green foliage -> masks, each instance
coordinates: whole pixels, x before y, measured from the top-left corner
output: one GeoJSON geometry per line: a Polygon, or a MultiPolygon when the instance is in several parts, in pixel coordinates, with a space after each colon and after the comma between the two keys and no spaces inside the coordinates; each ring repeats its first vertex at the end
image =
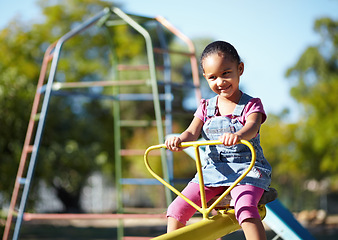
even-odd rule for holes
{"type": "Polygon", "coordinates": [[[321,194],[306,191],[305,182],[312,179],[319,181],[324,180],[329,180],[331,184],[331,189],[323,189],[327,191],[337,191],[338,154],[338,142],[337,138],[338,128],[338,108],[337,104],[338,98],[337,92],[338,88],[338,22],[327,18],[315,21],[315,30],[320,34],[322,38],[320,43],[305,50],[295,65],[287,71],[286,75],[294,85],[290,91],[292,96],[300,105],[301,111],[299,121],[292,123],[283,121],[283,113],[279,116],[269,116],[268,121],[261,127],[262,143],[266,157],[273,166],[272,185],[278,188],[280,198],[293,210],[301,210],[307,207],[311,208],[319,206],[314,206],[315,200],[321,194]],[[312,206],[306,206],[305,202],[311,202],[312,206]]]}
{"type": "Polygon", "coordinates": [[[18,24],[12,23],[10,28],[3,29],[0,33],[0,125],[0,167],[1,171],[0,178],[0,190],[5,198],[10,196],[9,186],[12,188],[17,170],[19,160],[27,126],[30,112],[28,111],[31,107],[36,86],[32,80],[38,78],[39,71],[39,67],[41,59],[38,55],[43,56],[43,52],[36,46],[37,42],[34,38],[33,34],[25,32],[25,27],[18,24]]]}
{"type": "Polygon", "coordinates": [[[338,108],[337,104],[338,98],[337,92],[338,86],[338,21],[325,18],[316,21],[315,26],[315,30],[321,35],[322,39],[321,43],[317,46],[309,47],[302,55],[296,65],[288,70],[287,74],[294,82],[294,86],[291,90],[292,96],[300,103],[303,108],[302,118],[299,123],[298,130],[298,134],[294,137],[297,144],[296,152],[305,167],[304,170],[307,176],[318,179],[329,178],[337,174],[338,168],[338,142],[337,138],[338,126],[338,108]]]}
{"type": "MultiPolygon", "coordinates": [[[[117,89],[96,87],[89,89],[62,89],[53,93],[62,95],[51,98],[38,156],[38,163],[35,171],[33,185],[42,180],[50,187],[54,187],[66,210],[73,208],[77,211],[81,211],[79,200],[82,189],[89,175],[96,171],[103,173],[113,182],[114,170],[114,155],[113,102],[109,100],[95,100],[96,96],[109,95],[117,89]],[[75,205],[67,206],[67,198],[72,200],[75,205]]],[[[90,18],[109,5],[106,1],[94,0],[81,1],[77,0],[38,1],[45,18],[41,23],[24,23],[16,20],[0,32],[0,80],[0,124],[7,127],[0,128],[1,137],[0,142],[0,163],[2,172],[0,176],[0,192],[5,202],[10,197],[26,132],[31,107],[35,93],[44,51],[52,43],[81,23],[90,18]]],[[[116,78],[126,80],[149,79],[149,72],[121,71],[115,76],[113,66],[118,64],[141,65],[147,64],[144,39],[132,29],[126,25],[110,27],[95,25],[63,44],[54,82],[73,82],[102,81],[116,78]]],[[[136,131],[123,129],[122,136],[122,145],[135,149],[144,149],[150,145],[157,143],[157,135],[152,127],[136,131]],[[144,141],[144,135],[155,135],[148,141],[144,141]]],[[[154,106],[150,101],[139,104],[124,101],[121,105],[121,120],[154,120],[154,106]]],[[[141,159],[127,157],[123,168],[125,177],[136,171],[140,177],[148,176],[141,159]]],[[[120,93],[150,93],[150,86],[143,87],[129,86],[119,89],[120,93]]],[[[179,59],[173,67],[180,72],[185,65],[185,60],[179,59]]],[[[38,197],[36,193],[37,188],[33,186],[30,194],[31,204],[38,197]]],[[[163,65],[162,55],[155,56],[158,67],[163,65]]],[[[157,27],[144,23],[151,33],[155,33],[157,27]]],[[[154,47],[159,47],[159,40],[154,38],[154,47]]],[[[159,159],[154,166],[161,171],[159,159]]],[[[166,32],[168,44],[172,41],[166,32]]],[[[175,75],[175,79],[184,80],[175,75]]],[[[179,103],[180,110],[183,104],[179,103]]]]}
{"type": "MultiPolygon", "coordinates": [[[[0,32],[0,105],[0,121],[1,129],[0,149],[1,159],[0,190],[4,201],[10,197],[19,162],[37,82],[44,53],[49,44],[58,39],[70,30],[99,12],[105,7],[110,6],[106,1],[92,0],[83,1],[73,0],[71,1],[40,1],[39,3],[45,16],[44,23],[29,24],[16,21],[0,32]]],[[[106,101],[95,101],[86,97],[70,97],[73,91],[65,91],[66,97],[52,97],[49,105],[49,109],[39,153],[37,166],[33,183],[37,184],[39,180],[44,179],[47,184],[52,185],[58,190],[66,191],[78,200],[79,195],[88,175],[97,170],[111,177],[114,170],[113,129],[112,102],[106,101]]],[[[117,55],[125,60],[139,54],[143,47],[138,37],[134,37],[135,33],[124,27],[111,29],[95,26],[66,42],[63,47],[55,80],[61,82],[69,82],[106,80],[110,78],[112,60],[109,40],[113,41],[117,46],[117,55]],[[110,32],[110,40],[106,35],[110,32]]],[[[77,94],[99,94],[112,91],[99,88],[89,90],[85,89],[78,90],[77,94]]],[[[33,197],[36,190],[33,186],[31,194],[33,197]]]]}

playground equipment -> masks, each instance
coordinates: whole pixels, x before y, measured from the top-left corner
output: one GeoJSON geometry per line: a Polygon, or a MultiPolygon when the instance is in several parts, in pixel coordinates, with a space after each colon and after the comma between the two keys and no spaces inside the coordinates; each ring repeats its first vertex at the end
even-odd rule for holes
{"type": "MultiPolygon", "coordinates": [[[[200,157],[199,146],[212,145],[216,145],[223,144],[219,141],[205,141],[183,142],[180,147],[192,147],[194,148],[197,172],[200,184],[201,204],[201,208],[176,189],[153,171],[149,164],[148,157],[149,152],[156,149],[166,148],[165,144],[158,145],[150,147],[147,149],[144,156],[145,164],[149,172],[159,181],[187,202],[203,215],[203,220],[195,224],[190,225],[170,233],[165,234],[154,239],[160,240],[163,239],[183,239],[181,240],[198,239],[213,240],[239,229],[240,227],[235,217],[234,211],[218,210],[217,216],[209,217],[211,212],[221,201],[224,197],[228,195],[233,188],[250,172],[254,165],[256,160],[256,153],[251,143],[245,140],[241,140],[238,144],[245,144],[251,150],[251,162],[244,173],[220,196],[217,199],[217,200],[208,207],[207,205],[204,187],[202,168],[200,157]]],[[[266,211],[264,205],[260,205],[259,212],[263,219],[266,211]]]]}
{"type": "MultiPolygon", "coordinates": [[[[190,40],[173,26],[164,17],[151,18],[128,14],[124,13],[121,9],[114,7],[104,9],[96,15],[81,24],[76,25],[74,29],[64,35],[46,50],[42,65],[41,70],[22,153],[13,191],[4,233],[3,240],[8,240],[14,216],[16,216],[13,239],[18,239],[21,227],[23,221],[29,219],[60,219],[64,218],[97,219],[99,214],[67,214],[63,215],[55,214],[26,214],[25,210],[36,163],[50,101],[53,95],[71,95],[71,91],[65,92],[64,89],[103,87],[112,87],[112,96],[87,94],[88,98],[105,99],[113,100],[114,122],[116,185],[117,199],[112,201],[117,202],[117,210],[118,214],[102,215],[102,218],[115,218],[122,219],[135,216],[135,214],[125,214],[122,197],[125,185],[161,185],[154,179],[144,179],[126,178],[122,177],[123,158],[127,156],[143,156],[144,149],[124,149],[121,140],[121,129],[154,126],[157,133],[153,138],[160,142],[164,142],[164,136],[172,132],[172,114],[173,88],[180,90],[184,89],[184,85],[172,81],[170,55],[187,57],[190,62],[192,84],[188,87],[194,90],[197,103],[200,99],[198,68],[194,46],[190,40]],[[119,62],[113,45],[111,41],[112,34],[109,30],[107,43],[111,45],[113,59],[117,61],[112,64],[112,75],[108,81],[55,82],[55,79],[63,45],[70,39],[80,34],[88,28],[96,27],[108,29],[119,25],[126,25],[141,36],[144,40],[146,65],[124,65],[119,62]],[[149,120],[133,119],[124,119],[120,104],[126,101],[151,101],[153,105],[153,119],[149,120]],[[188,50],[180,51],[169,49],[166,37],[169,33],[186,44],[188,50]],[[142,72],[141,76],[148,75],[143,79],[124,79],[119,76],[122,71],[135,72],[142,72]],[[126,93],[125,89],[129,89],[132,86],[141,86],[149,91],[146,93],[126,93]],[[162,66],[158,65],[155,61],[155,54],[161,60],[162,66]],[[150,26],[157,26],[149,31],[146,27],[150,26]],[[154,29],[157,36],[152,36],[154,29]],[[163,101],[164,110],[160,108],[163,101]],[[157,46],[153,45],[156,39],[157,46]],[[158,79],[160,75],[163,79],[158,79]]],[[[173,182],[172,154],[161,151],[162,171],[167,182],[173,182]]],[[[165,189],[165,200],[168,205],[172,200],[170,190],[165,189]]],[[[123,239],[123,222],[121,219],[118,235],[118,239],[123,239]]],[[[160,217],[157,215],[143,214],[142,217],[160,217]]]]}
{"type": "MultiPolygon", "coordinates": [[[[224,204],[225,201],[228,208],[229,199],[225,199],[230,190],[227,190],[207,208],[204,200],[202,207],[195,206],[196,210],[200,211],[203,215],[203,220],[170,233],[160,236],[154,239],[173,239],[177,240],[192,239],[215,239],[237,230],[240,228],[234,214],[233,209],[226,208],[224,211],[223,206],[218,211],[218,215],[210,217],[208,215],[212,208],[219,208],[218,204],[224,204]]],[[[277,239],[310,240],[314,240],[313,236],[296,220],[291,212],[280,203],[272,188],[272,193],[263,200],[265,193],[264,193],[258,207],[261,216],[265,224],[269,226],[277,235],[272,239],[277,239]]],[[[201,171],[201,157],[203,160],[204,150],[199,146],[207,145],[220,144],[220,141],[199,141],[193,142],[182,143],[182,147],[188,147],[183,150],[191,157],[196,160],[196,165],[199,175],[201,171]]],[[[191,202],[178,191],[155,173],[153,171],[149,165],[147,155],[149,152],[158,148],[167,148],[163,143],[162,145],[152,146],[147,149],[144,157],[146,166],[150,173],[163,184],[188,202],[191,202]]],[[[241,141],[242,144],[246,144],[255,155],[254,150],[247,141],[241,141]]],[[[201,199],[203,201],[204,187],[201,186],[201,199]]],[[[234,183],[238,183],[247,172],[246,172],[234,183]]],[[[253,163],[252,161],[248,169],[252,167],[253,163]]],[[[177,134],[173,134],[170,136],[178,136],[177,134]]],[[[254,155],[252,159],[253,162],[254,155]]]]}

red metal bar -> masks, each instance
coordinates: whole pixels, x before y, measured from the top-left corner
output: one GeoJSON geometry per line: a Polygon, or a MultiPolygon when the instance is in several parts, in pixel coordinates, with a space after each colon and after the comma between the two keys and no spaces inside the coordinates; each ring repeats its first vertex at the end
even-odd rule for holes
{"type": "Polygon", "coordinates": [[[154,52],[157,53],[162,53],[160,54],[167,53],[181,55],[190,56],[194,56],[194,53],[189,52],[177,51],[162,49],[158,48],[154,48],[154,52]]]}
{"type": "Polygon", "coordinates": [[[182,40],[188,45],[189,50],[192,54],[190,57],[193,81],[194,85],[196,88],[195,92],[197,101],[197,107],[199,104],[199,102],[201,98],[201,93],[199,88],[200,86],[199,76],[197,58],[196,60],[195,52],[195,48],[193,43],[187,36],[182,33],[177,29],[167,20],[163,17],[159,16],[155,19],[159,22],[164,26],[170,31],[182,40]]]}
{"type": "Polygon", "coordinates": [[[100,81],[80,82],[57,82],[53,84],[53,88],[59,90],[57,89],[66,88],[73,88],[88,87],[103,86],[101,87],[108,86],[117,86],[128,85],[126,86],[133,85],[143,85],[147,83],[147,80],[124,80],[126,81],[121,82],[123,81],[116,82],[118,81],[100,81]]]}
{"type": "Polygon", "coordinates": [[[39,220],[44,220],[51,219],[55,220],[76,219],[82,220],[93,219],[150,219],[148,218],[157,219],[166,219],[166,215],[164,214],[41,214],[29,213],[25,213],[23,217],[24,221],[39,220]]]}
{"type": "Polygon", "coordinates": [[[118,70],[121,71],[128,71],[130,70],[141,71],[145,70],[143,71],[148,71],[149,69],[149,65],[134,65],[136,66],[125,65],[119,64],[117,67],[118,70]]]}
{"type": "Polygon", "coordinates": [[[33,147],[35,146],[32,145],[27,145],[29,146],[24,146],[24,151],[27,151],[25,152],[29,153],[33,151],[33,147]]]}
{"type": "Polygon", "coordinates": [[[20,187],[20,180],[22,177],[25,166],[28,153],[31,152],[32,148],[30,145],[31,140],[34,127],[35,119],[34,119],[37,113],[40,99],[41,95],[39,90],[43,85],[45,78],[49,61],[52,59],[51,53],[57,43],[55,42],[47,48],[44,57],[42,65],[38,82],[37,89],[34,99],[31,113],[27,131],[24,143],[24,145],[20,160],[19,166],[16,178],[11,200],[6,222],[3,238],[3,240],[7,240],[12,222],[13,214],[17,199],[20,187]]]}
{"type": "MultiPolygon", "coordinates": [[[[125,65],[121,64],[117,66],[117,70],[122,71],[148,71],[149,69],[149,65],[125,65]]],[[[156,69],[163,70],[163,66],[156,66],[156,69]]]]}

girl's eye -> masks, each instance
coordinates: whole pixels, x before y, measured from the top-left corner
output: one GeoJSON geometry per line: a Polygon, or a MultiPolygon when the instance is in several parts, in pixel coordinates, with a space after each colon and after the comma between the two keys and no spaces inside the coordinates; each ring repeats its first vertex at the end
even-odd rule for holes
{"type": "Polygon", "coordinates": [[[231,72],[226,71],[227,72],[223,72],[223,74],[221,75],[226,76],[231,72]]]}
{"type": "Polygon", "coordinates": [[[209,80],[215,80],[217,78],[215,76],[211,76],[210,75],[209,80]]]}

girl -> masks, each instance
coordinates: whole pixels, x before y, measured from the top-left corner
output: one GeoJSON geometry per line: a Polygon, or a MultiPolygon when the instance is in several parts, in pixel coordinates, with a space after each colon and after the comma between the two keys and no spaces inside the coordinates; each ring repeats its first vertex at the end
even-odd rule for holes
{"type": "MultiPolygon", "coordinates": [[[[256,164],[252,170],[230,193],[235,202],[235,211],[236,217],[244,232],[246,239],[266,239],[265,231],[258,213],[257,205],[264,191],[268,189],[271,181],[271,166],[264,157],[259,138],[260,125],[267,119],[260,98],[253,98],[239,90],[239,82],[244,70],[244,65],[235,49],[231,44],[221,41],[217,41],[208,45],[204,50],[201,57],[201,68],[210,88],[218,95],[208,100],[202,100],[189,127],[178,137],[171,137],[164,142],[169,150],[176,151],[182,151],[179,146],[181,142],[197,140],[201,133],[206,140],[219,140],[225,145],[206,146],[206,164],[203,168],[203,174],[207,201],[222,193],[245,171],[251,160],[250,150],[244,145],[234,145],[241,139],[250,141],[256,150],[257,156],[256,164]]],[[[192,217],[196,210],[178,196],[170,205],[167,212],[168,222],[167,231],[170,232],[186,225],[187,221],[192,217]]],[[[201,207],[199,191],[198,177],[197,174],[186,187],[182,193],[201,207]]]]}

